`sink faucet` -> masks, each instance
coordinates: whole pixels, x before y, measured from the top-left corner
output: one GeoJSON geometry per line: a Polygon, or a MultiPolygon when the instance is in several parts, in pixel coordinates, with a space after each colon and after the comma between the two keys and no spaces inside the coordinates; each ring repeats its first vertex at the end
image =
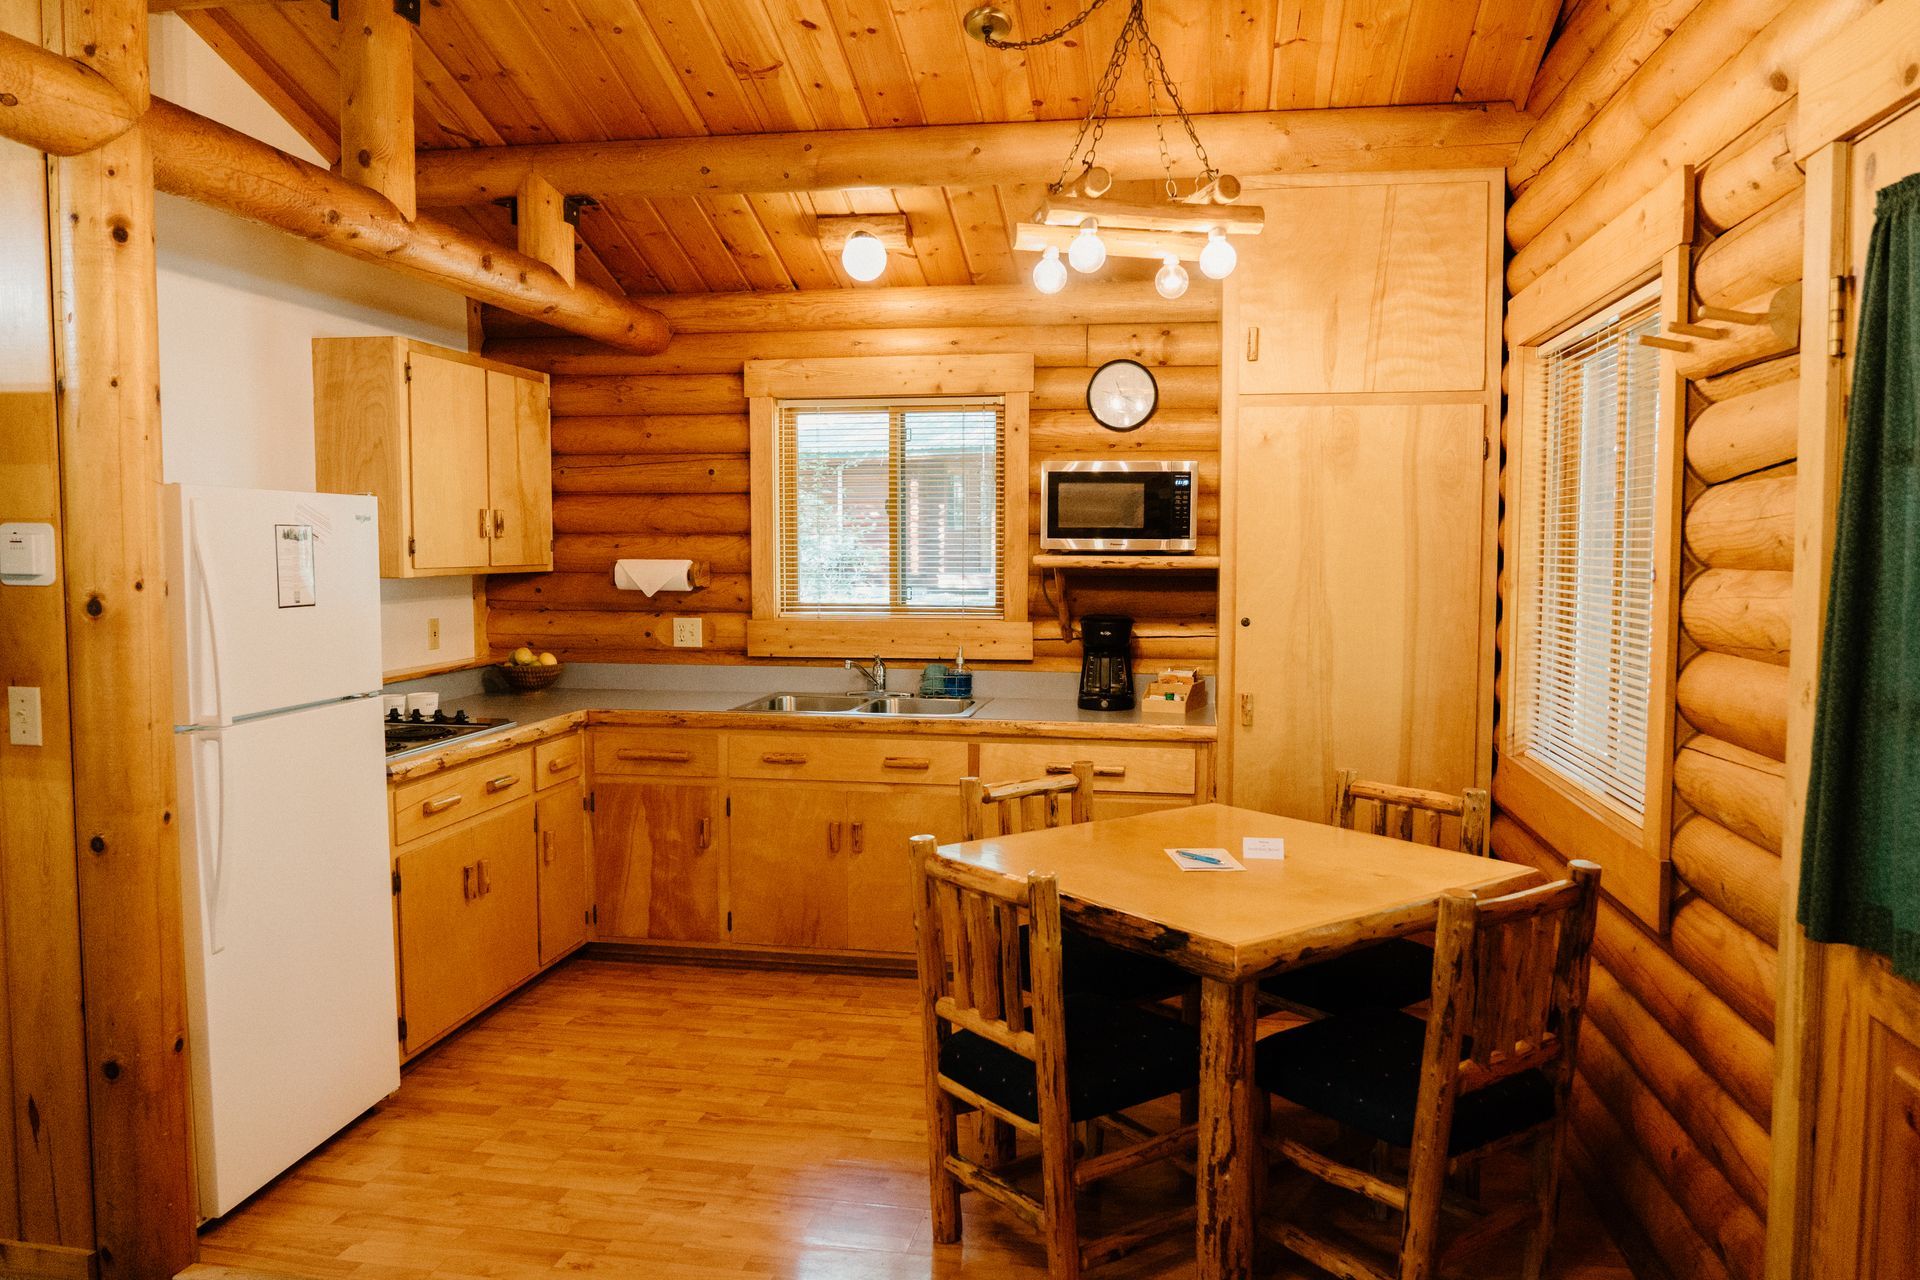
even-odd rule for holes
{"type": "Polygon", "coordinates": [[[862,665],[850,659],[844,661],[846,669],[857,673],[868,682],[868,692],[881,693],[886,692],[887,669],[883,658],[875,656],[871,668],[862,665]]]}

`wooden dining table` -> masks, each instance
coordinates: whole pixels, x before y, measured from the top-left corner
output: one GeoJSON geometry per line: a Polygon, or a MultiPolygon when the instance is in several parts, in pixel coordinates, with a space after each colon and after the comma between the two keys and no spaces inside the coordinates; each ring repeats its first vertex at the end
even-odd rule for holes
{"type": "Polygon", "coordinates": [[[1161,957],[1196,974],[1201,982],[1201,1082],[1199,1106],[1197,1273],[1201,1280],[1239,1280],[1253,1273],[1259,1135],[1252,1067],[1258,1017],[1256,988],[1262,976],[1376,941],[1432,928],[1441,897],[1454,890],[1504,892],[1539,880],[1532,868],[1215,803],[941,846],[941,856],[1006,873],[1056,876],[1064,915],[1076,928],[1114,945],[1161,957]],[[1246,871],[1184,871],[1167,855],[1172,848],[1227,850],[1246,871]],[[1285,846],[1279,859],[1246,859],[1243,841],[1279,837],[1285,846]]]}

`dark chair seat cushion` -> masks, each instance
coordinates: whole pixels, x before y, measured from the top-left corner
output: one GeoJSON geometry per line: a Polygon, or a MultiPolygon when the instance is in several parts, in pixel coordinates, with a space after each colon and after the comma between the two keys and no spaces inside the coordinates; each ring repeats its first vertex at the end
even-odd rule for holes
{"type": "Polygon", "coordinates": [[[1181,994],[1197,985],[1196,976],[1167,961],[1108,944],[1069,927],[1062,931],[1063,988],[1068,997],[1091,996],[1103,999],[1130,1002],[1157,1001],[1181,994]]]}
{"type": "MultiPolygon", "coordinates": [[[[1269,1036],[1256,1046],[1256,1080],[1260,1087],[1375,1138],[1403,1148],[1411,1145],[1427,1023],[1398,1010],[1372,1010],[1328,1017],[1269,1036]]],[[[1528,1071],[1457,1099],[1448,1154],[1458,1155],[1546,1121],[1553,1115],[1553,1088],[1544,1072],[1528,1071]]]]}
{"type": "Polygon", "coordinates": [[[1432,948],[1409,939],[1393,939],[1294,969],[1262,981],[1261,993],[1326,1015],[1366,1010],[1397,1010],[1430,998],[1433,954],[1432,948]]]}
{"type": "MultiPolygon", "coordinates": [[[[1082,998],[1068,1003],[1066,1059],[1071,1115],[1075,1122],[1109,1114],[1197,1086],[1199,1043],[1196,1029],[1126,1004],[1082,998]]],[[[940,1053],[941,1074],[1020,1116],[1038,1122],[1035,1063],[977,1034],[959,1030],[947,1039],[940,1053]]]]}

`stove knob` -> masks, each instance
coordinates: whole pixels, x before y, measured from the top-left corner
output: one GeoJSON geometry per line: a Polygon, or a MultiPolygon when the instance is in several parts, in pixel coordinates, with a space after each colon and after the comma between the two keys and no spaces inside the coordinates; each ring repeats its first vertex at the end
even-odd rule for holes
{"type": "Polygon", "coordinates": [[[463,709],[454,713],[453,722],[457,724],[465,724],[469,723],[468,713],[463,709]]]}
{"type": "Polygon", "coordinates": [[[407,720],[412,723],[425,723],[425,718],[424,713],[418,709],[414,709],[408,713],[407,720]]]}
{"type": "Polygon", "coordinates": [[[385,720],[390,723],[397,723],[401,722],[401,712],[399,708],[394,708],[387,711],[385,716],[385,720]]]}

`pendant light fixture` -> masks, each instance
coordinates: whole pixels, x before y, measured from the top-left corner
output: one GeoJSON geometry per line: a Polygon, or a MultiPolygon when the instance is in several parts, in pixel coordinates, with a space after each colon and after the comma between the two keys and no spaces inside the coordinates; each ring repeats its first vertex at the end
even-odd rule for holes
{"type": "Polygon", "coordinates": [[[1054,294],[1060,292],[1067,282],[1068,274],[1066,265],[1061,261],[1059,248],[1049,246],[1034,267],[1032,274],[1033,284],[1043,294],[1054,294]]]}
{"type": "Polygon", "coordinates": [[[1189,282],[1189,275],[1180,264],[1178,258],[1172,255],[1167,255],[1154,278],[1155,287],[1160,296],[1169,300],[1174,300],[1184,295],[1188,288],[1189,282]]]}

